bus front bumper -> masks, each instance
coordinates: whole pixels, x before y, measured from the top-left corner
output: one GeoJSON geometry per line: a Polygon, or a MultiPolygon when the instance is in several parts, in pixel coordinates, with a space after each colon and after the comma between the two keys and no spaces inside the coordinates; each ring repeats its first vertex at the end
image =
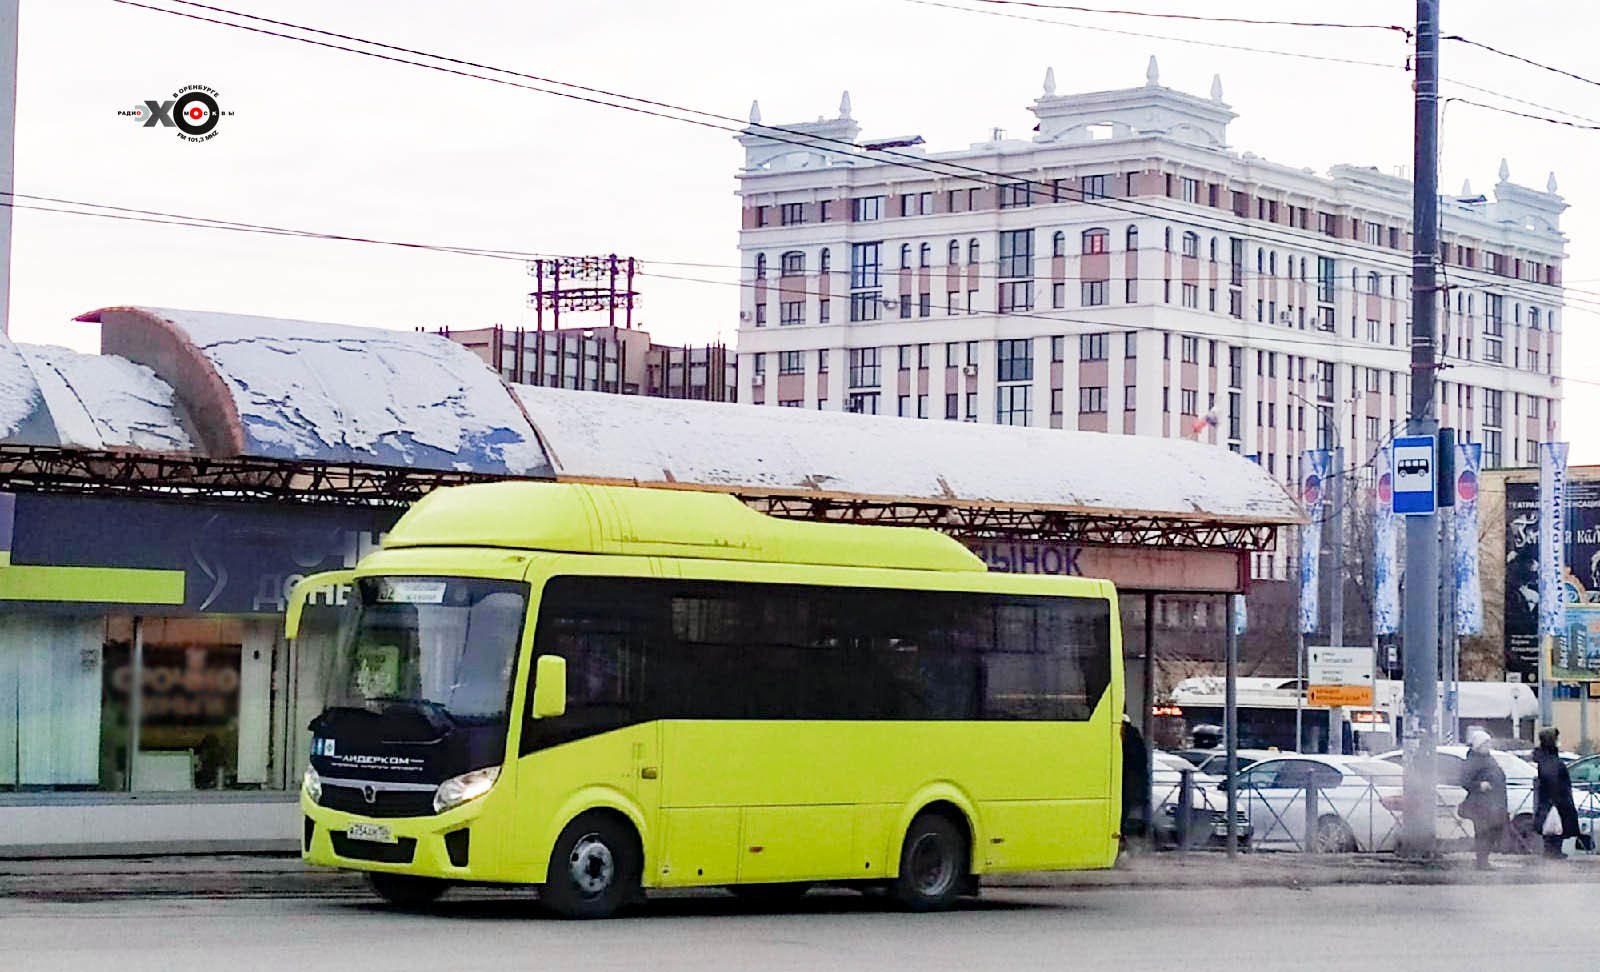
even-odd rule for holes
{"type": "Polygon", "coordinates": [[[474,842],[472,825],[483,807],[480,799],[438,815],[423,817],[368,817],[318,806],[302,792],[300,803],[303,814],[301,848],[302,858],[307,864],[356,870],[381,871],[456,880],[483,880],[487,869],[488,839],[474,842]]]}

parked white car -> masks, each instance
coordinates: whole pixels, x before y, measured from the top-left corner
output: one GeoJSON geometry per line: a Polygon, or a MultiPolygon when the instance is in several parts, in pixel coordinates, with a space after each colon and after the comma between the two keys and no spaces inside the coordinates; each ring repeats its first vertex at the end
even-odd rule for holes
{"type": "Polygon", "coordinates": [[[1398,768],[1373,759],[1309,754],[1282,754],[1257,761],[1239,774],[1239,801],[1249,812],[1254,829],[1253,844],[1258,847],[1305,848],[1308,837],[1306,797],[1309,785],[1315,784],[1316,798],[1310,840],[1317,851],[1328,852],[1392,850],[1399,835],[1399,813],[1403,791],[1398,768]]]}
{"type": "MultiPolygon", "coordinates": [[[[1222,777],[1201,773],[1186,758],[1162,751],[1155,751],[1152,764],[1152,804],[1154,836],[1162,843],[1176,844],[1178,839],[1178,814],[1183,772],[1191,772],[1191,810],[1189,837],[1192,843],[1214,843],[1226,840],[1226,793],[1217,789],[1222,777]]],[[[1241,800],[1236,813],[1236,835],[1242,844],[1248,844],[1252,836],[1251,816],[1241,800]]]]}
{"type": "MultiPolygon", "coordinates": [[[[1507,808],[1511,823],[1506,835],[1506,849],[1526,853],[1541,842],[1533,819],[1537,773],[1535,765],[1508,752],[1496,750],[1491,755],[1506,777],[1507,808]]],[[[1436,750],[1436,782],[1443,798],[1451,799],[1457,807],[1466,794],[1459,783],[1469,749],[1466,745],[1439,745],[1436,750]],[[1443,797],[1446,791],[1453,791],[1459,796],[1443,797]]],[[[1441,839],[1471,840],[1472,828],[1469,822],[1455,814],[1450,818],[1440,817],[1437,833],[1441,839]]],[[[1400,749],[1380,754],[1378,758],[1397,766],[1403,764],[1403,753],[1400,749]]]]}

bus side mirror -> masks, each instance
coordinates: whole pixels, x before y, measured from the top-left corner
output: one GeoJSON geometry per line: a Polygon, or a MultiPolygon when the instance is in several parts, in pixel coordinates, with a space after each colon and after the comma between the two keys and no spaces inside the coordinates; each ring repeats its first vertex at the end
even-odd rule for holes
{"type": "Polygon", "coordinates": [[[289,596],[285,622],[285,630],[286,638],[292,640],[297,637],[304,606],[312,593],[318,590],[352,583],[355,573],[352,569],[319,573],[302,578],[295,586],[289,596]]]}
{"type": "Polygon", "coordinates": [[[567,693],[566,678],[566,659],[555,655],[539,655],[536,661],[534,692],[529,718],[537,719],[559,717],[565,713],[567,693]]]}

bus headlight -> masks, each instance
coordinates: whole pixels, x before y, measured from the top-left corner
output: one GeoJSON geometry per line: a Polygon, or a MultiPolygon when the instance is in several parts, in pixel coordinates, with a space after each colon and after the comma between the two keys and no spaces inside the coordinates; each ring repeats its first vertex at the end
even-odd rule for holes
{"type": "Polygon", "coordinates": [[[477,798],[487,793],[498,778],[500,767],[496,766],[473,771],[448,779],[438,786],[433,801],[434,813],[441,813],[477,798]]]}
{"type": "Polygon", "coordinates": [[[302,785],[303,791],[313,804],[319,804],[322,791],[322,784],[320,776],[313,767],[308,766],[303,777],[302,785]]]}

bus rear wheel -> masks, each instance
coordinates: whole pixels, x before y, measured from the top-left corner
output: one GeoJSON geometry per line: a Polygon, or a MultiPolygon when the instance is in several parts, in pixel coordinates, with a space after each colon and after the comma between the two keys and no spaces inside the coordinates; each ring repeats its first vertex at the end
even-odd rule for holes
{"type": "Polygon", "coordinates": [[[383,872],[366,872],[367,881],[372,890],[387,902],[402,908],[416,908],[425,906],[435,901],[449,889],[451,883],[446,880],[383,872]]]}
{"type": "Polygon", "coordinates": [[[640,894],[642,858],[638,837],[631,826],[613,814],[592,812],[580,815],[567,825],[553,847],[541,899],[544,906],[561,917],[583,919],[609,917],[640,894]]]}
{"type": "Polygon", "coordinates": [[[903,843],[898,875],[890,885],[890,894],[903,908],[918,912],[943,910],[952,906],[967,884],[970,853],[965,832],[945,814],[934,811],[923,811],[913,820],[903,843]]]}

